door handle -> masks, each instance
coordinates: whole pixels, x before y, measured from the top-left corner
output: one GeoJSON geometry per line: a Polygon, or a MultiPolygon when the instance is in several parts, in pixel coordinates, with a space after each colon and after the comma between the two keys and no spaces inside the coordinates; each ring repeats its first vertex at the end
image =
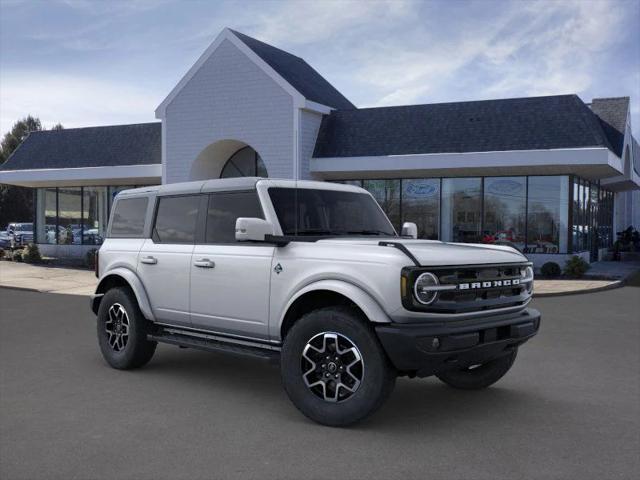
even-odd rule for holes
{"type": "Polygon", "coordinates": [[[202,268],[214,268],[216,264],[212,261],[206,258],[202,258],[194,262],[194,266],[202,268]]]}
{"type": "Polygon", "coordinates": [[[151,264],[157,264],[158,260],[155,257],[151,256],[141,257],[141,263],[153,265],[151,264]]]}

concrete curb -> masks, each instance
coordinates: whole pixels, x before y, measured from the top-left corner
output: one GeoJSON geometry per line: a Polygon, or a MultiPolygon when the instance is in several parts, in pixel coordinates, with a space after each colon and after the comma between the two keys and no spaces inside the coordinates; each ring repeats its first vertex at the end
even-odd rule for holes
{"type": "Polygon", "coordinates": [[[625,282],[621,280],[618,280],[608,285],[598,287],[576,290],[567,291],[559,292],[537,293],[536,294],[534,290],[533,298],[539,298],[558,297],[563,296],[583,294],[594,293],[609,290],[620,288],[624,286],[625,282]]]}
{"type": "Polygon", "coordinates": [[[4,285],[0,285],[0,289],[15,290],[32,292],[43,293],[57,294],[64,295],[70,295],[90,297],[90,294],[74,293],[70,293],[60,290],[47,290],[39,289],[28,287],[24,287],[4,285]]]}
{"type": "Polygon", "coordinates": [[[43,293],[48,293],[41,290],[33,288],[27,287],[10,286],[6,285],[0,285],[0,289],[17,290],[27,291],[43,293]]]}

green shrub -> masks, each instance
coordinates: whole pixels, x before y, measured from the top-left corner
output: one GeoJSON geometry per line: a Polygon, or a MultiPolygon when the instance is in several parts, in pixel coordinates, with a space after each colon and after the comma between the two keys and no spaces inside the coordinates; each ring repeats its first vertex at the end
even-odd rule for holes
{"type": "Polygon", "coordinates": [[[0,249],[0,259],[4,258],[5,256],[5,251],[4,249],[0,249]]]}
{"type": "Polygon", "coordinates": [[[559,263],[554,262],[550,261],[552,262],[546,262],[541,268],[541,272],[543,276],[548,277],[556,277],[560,275],[561,273],[561,267],[557,264],[559,263]]]}
{"type": "Polygon", "coordinates": [[[23,262],[23,255],[22,251],[18,250],[17,250],[12,253],[12,260],[19,263],[23,262]]]}
{"type": "Polygon", "coordinates": [[[575,278],[579,278],[583,276],[590,267],[590,266],[585,260],[578,256],[572,256],[566,263],[564,273],[568,276],[575,278]]]}
{"type": "Polygon", "coordinates": [[[31,263],[33,264],[42,262],[42,258],[37,245],[32,243],[25,247],[23,254],[23,260],[27,263],[31,263]]]}
{"type": "Polygon", "coordinates": [[[85,255],[85,265],[90,269],[94,269],[95,267],[95,255],[97,251],[97,249],[93,248],[89,250],[88,250],[86,254],[85,255]]]}

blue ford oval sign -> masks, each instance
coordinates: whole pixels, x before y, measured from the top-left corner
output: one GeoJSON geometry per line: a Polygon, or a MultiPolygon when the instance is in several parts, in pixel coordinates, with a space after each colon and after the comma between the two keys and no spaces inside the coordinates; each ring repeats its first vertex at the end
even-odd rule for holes
{"type": "Polygon", "coordinates": [[[510,194],[512,195],[520,192],[523,186],[522,183],[514,180],[504,179],[499,179],[491,182],[489,186],[489,191],[496,194],[510,194]]]}
{"type": "Polygon", "coordinates": [[[405,194],[412,197],[421,197],[421,198],[434,196],[434,195],[438,194],[438,184],[433,182],[425,181],[406,181],[405,194]]]}

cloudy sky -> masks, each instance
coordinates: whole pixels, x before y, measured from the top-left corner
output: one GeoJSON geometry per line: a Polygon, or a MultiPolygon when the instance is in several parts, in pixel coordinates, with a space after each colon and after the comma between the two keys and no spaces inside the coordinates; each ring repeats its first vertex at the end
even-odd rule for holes
{"type": "Polygon", "coordinates": [[[29,113],[40,117],[47,128],[58,122],[70,127],[154,121],[153,111],[225,25],[267,42],[304,58],[359,107],[575,93],[588,102],[594,97],[631,96],[634,132],[640,137],[640,0],[590,1],[401,1],[270,1],[158,0],[96,1],[0,0],[0,133],[9,129],[13,122],[29,113]]]}

